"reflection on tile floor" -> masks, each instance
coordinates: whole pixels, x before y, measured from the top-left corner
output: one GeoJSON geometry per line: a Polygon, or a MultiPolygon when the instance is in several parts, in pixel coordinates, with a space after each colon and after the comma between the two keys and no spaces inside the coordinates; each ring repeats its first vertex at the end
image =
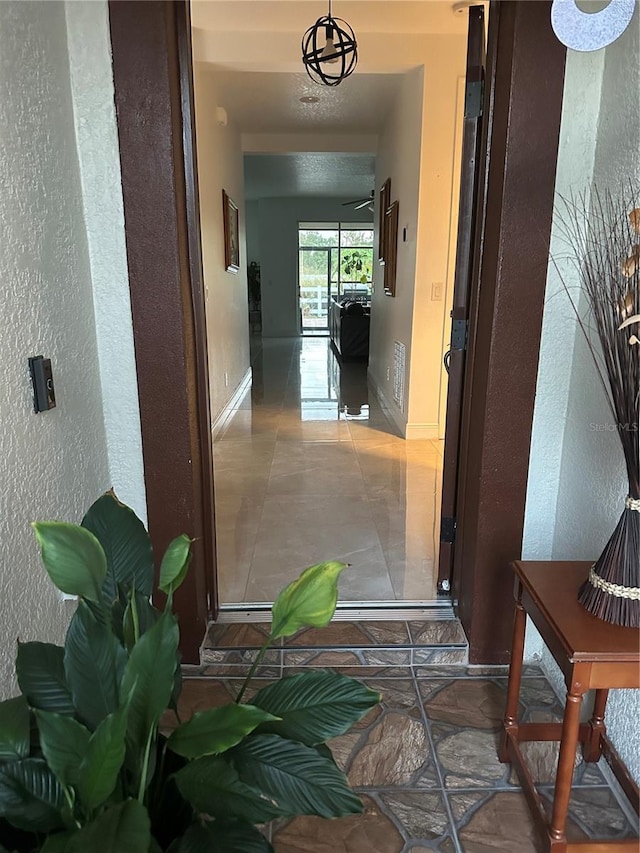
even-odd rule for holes
{"type": "MultiPolygon", "coordinates": [[[[524,796],[511,776],[510,767],[499,763],[496,756],[499,728],[506,701],[505,667],[432,667],[428,678],[416,678],[410,669],[397,668],[395,677],[368,676],[361,679],[382,695],[382,703],[349,733],[330,742],[334,757],[364,801],[363,815],[331,821],[306,816],[276,823],[267,830],[277,853],[412,853],[497,853],[538,853],[541,849],[524,796]]],[[[578,757],[567,833],[571,842],[594,838],[620,839],[634,836],[634,827],[611,791],[597,764],[585,765],[578,757]]],[[[183,719],[198,710],[231,701],[242,683],[237,679],[187,679],[180,704],[183,719]]],[[[555,696],[538,667],[526,668],[521,698],[525,719],[548,718],[562,713],[555,696]]],[[[550,802],[554,755],[549,752],[550,744],[537,744],[538,754],[532,770],[544,797],[550,802]]],[[[257,679],[257,687],[270,683],[268,679],[257,679]]]]}
{"type": "Polygon", "coordinates": [[[400,439],[367,387],[367,365],[361,362],[338,363],[327,338],[257,339],[252,343],[253,385],[214,442],[217,547],[221,602],[226,603],[273,601],[282,587],[308,565],[327,559],[338,559],[352,564],[341,580],[341,599],[355,601],[427,601],[437,598],[434,569],[439,528],[442,458],[441,441],[400,439]]]}

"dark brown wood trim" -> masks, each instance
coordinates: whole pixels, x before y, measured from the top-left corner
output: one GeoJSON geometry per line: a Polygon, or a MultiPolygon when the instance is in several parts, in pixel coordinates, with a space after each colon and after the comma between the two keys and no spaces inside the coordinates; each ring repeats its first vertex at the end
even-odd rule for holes
{"type": "Polygon", "coordinates": [[[126,233],[142,431],[149,528],[156,554],[160,556],[171,538],[185,531],[194,538],[192,571],[174,599],[181,630],[181,648],[185,662],[197,663],[211,601],[215,591],[215,552],[213,514],[212,459],[205,332],[194,154],[190,149],[190,131],[183,136],[183,113],[191,109],[184,75],[190,75],[190,62],[184,66],[185,34],[188,39],[187,8],[185,3],[156,0],[111,1],[109,8],[126,233]]]}
{"type": "Polygon", "coordinates": [[[507,0],[491,4],[489,27],[489,77],[492,86],[488,138],[489,163],[485,223],[479,269],[480,286],[471,311],[473,362],[465,378],[459,526],[455,556],[454,585],[459,614],[469,638],[471,663],[502,663],[509,659],[513,606],[510,562],[521,555],[530,447],[548,259],[563,92],[566,51],[551,30],[549,2],[521,2],[507,0]]]}

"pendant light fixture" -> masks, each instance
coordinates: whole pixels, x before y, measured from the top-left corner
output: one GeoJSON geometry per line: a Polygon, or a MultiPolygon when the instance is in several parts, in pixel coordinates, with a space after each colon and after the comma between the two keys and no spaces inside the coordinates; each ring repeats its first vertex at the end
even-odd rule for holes
{"type": "Polygon", "coordinates": [[[333,17],[331,0],[329,0],[328,14],[320,18],[305,33],[302,40],[302,59],[309,76],[314,82],[335,87],[354,72],[357,62],[357,44],[354,31],[348,23],[342,19],[333,17]]]}

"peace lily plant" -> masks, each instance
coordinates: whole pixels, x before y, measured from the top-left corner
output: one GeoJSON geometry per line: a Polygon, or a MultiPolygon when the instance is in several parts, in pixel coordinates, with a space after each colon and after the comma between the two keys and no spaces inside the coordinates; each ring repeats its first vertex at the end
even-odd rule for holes
{"type": "MultiPolygon", "coordinates": [[[[361,812],[361,805],[324,742],[345,732],[379,702],[379,696],[358,682],[333,672],[314,670],[282,679],[257,691],[249,704],[243,702],[252,671],[233,704],[196,713],[184,722],[177,715],[181,684],[178,624],[172,612],[173,595],[188,573],[191,541],[184,534],[171,542],[161,562],[159,587],[167,596],[163,611],[150,604],[154,574],[151,542],[143,525],[130,509],[108,492],[92,505],[80,525],[45,521],[33,525],[46,571],[60,590],[80,598],[63,647],[41,642],[19,643],[16,666],[21,695],[0,704],[0,850],[24,853],[208,853],[266,853],[273,849],[255,825],[303,813],[330,818],[361,812]],[[172,730],[159,723],[169,708],[177,725],[172,730]]],[[[337,580],[345,565],[333,561],[311,567],[282,591],[273,607],[271,633],[262,653],[273,643],[306,627],[323,627],[331,621],[337,601],[337,580]]]]}

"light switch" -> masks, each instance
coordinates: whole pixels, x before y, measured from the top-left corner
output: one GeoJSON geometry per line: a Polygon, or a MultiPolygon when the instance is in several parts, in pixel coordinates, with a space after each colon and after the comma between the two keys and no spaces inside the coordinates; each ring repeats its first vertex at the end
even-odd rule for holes
{"type": "Polygon", "coordinates": [[[443,297],[443,283],[432,283],[431,298],[432,301],[441,301],[443,297]]]}

